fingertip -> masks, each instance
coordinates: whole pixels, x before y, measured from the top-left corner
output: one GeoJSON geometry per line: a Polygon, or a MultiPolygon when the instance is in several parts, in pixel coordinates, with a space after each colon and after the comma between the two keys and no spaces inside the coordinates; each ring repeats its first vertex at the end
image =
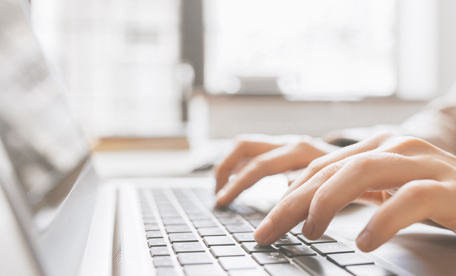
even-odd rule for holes
{"type": "Polygon", "coordinates": [[[230,204],[231,202],[229,199],[228,194],[228,190],[227,188],[223,188],[219,190],[216,195],[216,207],[224,207],[230,204]]]}
{"type": "Polygon", "coordinates": [[[364,230],[358,237],[356,240],[357,247],[362,251],[365,252],[369,252],[375,249],[376,248],[374,242],[372,235],[368,230],[364,230]]]}
{"type": "Polygon", "coordinates": [[[270,218],[265,218],[258,227],[255,231],[254,234],[255,241],[260,245],[270,245],[266,243],[266,241],[271,234],[273,229],[273,224],[270,218]]]}
{"type": "Polygon", "coordinates": [[[302,231],[303,235],[308,238],[312,240],[315,240],[314,236],[315,228],[315,224],[313,220],[311,215],[309,214],[304,224],[302,231]]]}

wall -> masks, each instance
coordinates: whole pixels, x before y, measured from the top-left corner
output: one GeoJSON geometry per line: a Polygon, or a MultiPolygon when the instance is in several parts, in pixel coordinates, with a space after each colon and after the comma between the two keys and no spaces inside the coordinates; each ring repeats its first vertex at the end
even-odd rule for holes
{"type": "Polygon", "coordinates": [[[456,1],[452,0],[439,0],[439,12],[438,16],[439,24],[439,73],[439,94],[445,93],[456,80],[456,1]]]}
{"type": "Polygon", "coordinates": [[[210,138],[230,138],[239,133],[262,133],[274,135],[283,134],[306,134],[317,137],[322,135],[332,130],[354,127],[367,127],[378,124],[399,124],[422,108],[425,102],[415,101],[401,101],[396,99],[368,100],[361,102],[298,101],[294,102],[286,100],[279,96],[206,96],[195,99],[192,107],[193,118],[197,117],[196,113],[206,113],[208,116],[199,116],[199,125],[203,124],[202,118],[206,117],[207,132],[210,138]]]}

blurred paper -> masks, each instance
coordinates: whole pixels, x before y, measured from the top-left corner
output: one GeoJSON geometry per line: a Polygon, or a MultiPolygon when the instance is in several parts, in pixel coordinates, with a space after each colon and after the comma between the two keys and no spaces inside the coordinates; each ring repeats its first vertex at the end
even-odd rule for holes
{"type": "Polygon", "coordinates": [[[276,174],[278,175],[268,176],[263,178],[250,188],[245,191],[239,196],[237,200],[241,203],[257,210],[261,212],[267,213],[278,203],[282,196],[288,189],[288,181],[287,177],[283,174],[276,174]]]}

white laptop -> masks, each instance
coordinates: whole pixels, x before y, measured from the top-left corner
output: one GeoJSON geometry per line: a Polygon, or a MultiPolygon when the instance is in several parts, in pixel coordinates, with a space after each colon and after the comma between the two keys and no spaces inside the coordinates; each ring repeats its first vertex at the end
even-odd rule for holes
{"type": "Polygon", "coordinates": [[[1,0],[0,5],[0,215],[0,275],[44,275],[48,276],[75,275],[157,275],[161,276],[180,275],[194,276],[215,275],[367,275],[456,275],[456,236],[453,232],[422,225],[415,225],[402,231],[389,242],[370,254],[361,253],[356,247],[354,240],[376,208],[351,205],[339,213],[327,232],[321,239],[314,241],[306,239],[301,233],[301,225],[297,226],[273,245],[266,247],[256,246],[252,233],[266,214],[254,206],[264,206],[255,198],[247,196],[223,210],[213,208],[213,181],[208,178],[160,178],[116,179],[100,182],[90,162],[89,150],[65,103],[60,79],[51,63],[47,65],[28,22],[29,4],[18,0],[1,0]]]}

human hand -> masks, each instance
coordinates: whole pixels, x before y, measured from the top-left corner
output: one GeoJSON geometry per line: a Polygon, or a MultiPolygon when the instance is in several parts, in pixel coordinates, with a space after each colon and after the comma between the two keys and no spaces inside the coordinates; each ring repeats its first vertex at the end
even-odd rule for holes
{"type": "Polygon", "coordinates": [[[306,167],[311,161],[339,148],[308,136],[289,135],[285,136],[251,135],[241,135],[236,138],[234,148],[231,152],[215,169],[217,202],[216,200],[216,205],[220,207],[226,206],[232,202],[242,191],[250,187],[262,178],[266,176],[285,172],[289,170],[296,170],[306,167]],[[237,176],[229,181],[230,177],[234,172],[237,176]]]}
{"type": "Polygon", "coordinates": [[[456,157],[422,140],[411,137],[399,137],[385,133],[380,133],[370,138],[326,155],[313,161],[298,179],[291,185],[289,190],[282,200],[268,215],[257,229],[254,235],[257,242],[262,245],[271,244],[300,222],[306,220],[302,232],[308,239],[318,239],[325,231],[336,213],[349,203],[361,197],[375,200],[382,204],[358,237],[356,242],[359,249],[366,252],[374,250],[391,238],[400,230],[414,223],[429,219],[451,230],[456,231],[456,168],[456,157]],[[399,188],[392,197],[383,197],[386,190],[399,188]]]}

